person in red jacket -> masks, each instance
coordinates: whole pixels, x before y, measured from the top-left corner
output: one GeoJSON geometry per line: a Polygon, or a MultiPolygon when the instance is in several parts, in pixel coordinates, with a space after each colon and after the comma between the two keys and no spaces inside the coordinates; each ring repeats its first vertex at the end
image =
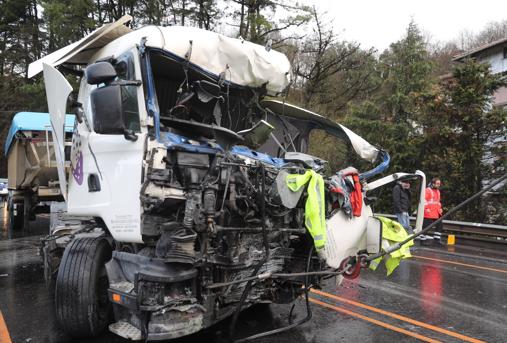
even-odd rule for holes
{"type": "MultiPolygon", "coordinates": [[[[441,180],[436,177],[431,180],[431,182],[425,191],[425,197],[424,220],[423,227],[426,227],[441,217],[443,212],[441,202],[440,192],[441,180]]],[[[432,238],[437,242],[441,243],[442,223],[438,223],[436,227],[433,228],[434,234],[432,238]]],[[[426,239],[430,238],[432,237],[427,236],[426,239]]]]}

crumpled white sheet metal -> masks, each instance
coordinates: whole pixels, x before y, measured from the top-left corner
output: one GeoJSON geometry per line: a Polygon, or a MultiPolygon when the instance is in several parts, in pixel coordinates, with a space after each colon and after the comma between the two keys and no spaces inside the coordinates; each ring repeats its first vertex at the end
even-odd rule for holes
{"type": "Polygon", "coordinates": [[[43,64],[55,67],[67,62],[78,64],[86,64],[95,53],[110,42],[132,31],[132,30],[124,25],[133,19],[130,15],[125,15],[117,21],[113,23],[104,25],[80,40],[64,47],[30,64],[28,70],[28,77],[30,78],[40,73],[43,69],[43,64]]]}
{"type": "Polygon", "coordinates": [[[225,36],[214,32],[192,27],[169,26],[165,27],[149,26],[133,31],[124,25],[133,18],[125,16],[114,23],[105,25],[79,41],[71,44],[30,64],[29,69],[29,78],[42,71],[42,62],[54,67],[67,62],[82,64],[90,63],[97,59],[111,54],[116,56],[137,45],[145,36],[147,46],[166,50],[182,58],[189,56],[189,61],[201,68],[218,76],[224,71],[226,80],[241,86],[258,87],[265,85],[269,95],[275,95],[281,92],[290,84],[290,63],[285,55],[274,50],[267,51],[263,46],[242,40],[225,36]]]}
{"type": "Polygon", "coordinates": [[[66,107],[67,99],[73,89],[69,82],[53,67],[47,64],[43,63],[44,77],[48,107],[50,115],[52,129],[52,133],[55,155],[57,161],[59,182],[60,188],[64,199],[67,199],[67,183],[66,174],[64,166],[65,162],[65,133],[66,107]]]}
{"type": "Polygon", "coordinates": [[[356,152],[360,157],[373,163],[377,157],[378,153],[378,149],[372,145],[363,138],[344,126],[340,124],[339,125],[348,137],[353,147],[356,152]]]}
{"type": "MultiPolygon", "coordinates": [[[[283,91],[289,84],[291,67],[287,57],[283,54],[274,50],[267,51],[263,46],[239,39],[229,37],[213,32],[191,27],[170,26],[158,28],[163,36],[163,49],[184,58],[192,45],[190,61],[204,69],[217,75],[224,72],[227,80],[239,85],[253,87],[259,87],[265,84],[269,94],[277,94],[283,91]]],[[[149,35],[147,45],[152,46],[149,35]]]]}
{"type": "Polygon", "coordinates": [[[280,115],[300,120],[311,122],[318,124],[320,128],[327,131],[332,134],[338,134],[343,138],[349,140],[355,151],[360,157],[372,163],[376,160],[379,150],[360,136],[344,126],[316,113],[282,101],[268,99],[270,100],[263,100],[261,104],[276,113],[280,115]]]}

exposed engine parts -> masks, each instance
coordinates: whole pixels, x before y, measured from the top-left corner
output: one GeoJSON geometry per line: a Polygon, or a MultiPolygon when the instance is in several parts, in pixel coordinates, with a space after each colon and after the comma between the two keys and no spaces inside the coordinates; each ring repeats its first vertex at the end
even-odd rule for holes
{"type": "MultiPolygon", "coordinates": [[[[72,336],[94,336],[106,328],[123,337],[136,340],[164,340],[186,336],[230,316],[232,332],[241,309],[260,303],[290,303],[305,293],[308,313],[304,319],[289,324],[284,330],[310,319],[308,290],[326,276],[341,275],[354,276],[364,260],[355,257],[379,253],[382,248],[382,226],[366,199],[365,192],[402,178],[421,177],[421,185],[425,184],[424,174],[395,174],[368,184],[365,179],[384,172],[389,164],[389,155],[343,126],[313,112],[268,97],[280,96],[290,83],[290,63],[284,54],[263,47],[194,28],[151,26],[135,31],[123,26],[128,20],[124,17],[117,22],[103,26],[75,45],[31,65],[32,73],[44,72],[54,142],[58,179],[66,214],[88,218],[89,224],[72,228],[62,224],[52,229],[42,248],[48,282],[56,277],[55,301],[59,324],[72,336]],[[348,142],[362,159],[379,165],[364,174],[355,170],[330,179],[325,176],[327,162],[306,154],[312,130],[319,130],[348,142]],[[66,160],[62,114],[66,113],[65,100],[73,87],[56,68],[64,62],[83,62],[84,71],[79,92],[70,161],[66,160]],[[109,325],[111,312],[116,322],[109,325]]],[[[424,199],[422,195],[417,213],[423,213],[424,199]]],[[[416,227],[421,227],[423,219],[419,215],[416,227]]]]}
{"type": "MultiPolygon", "coordinates": [[[[135,322],[147,327],[148,338],[159,328],[166,338],[176,337],[198,330],[234,312],[239,301],[244,307],[259,302],[289,303],[305,291],[302,287],[304,278],[277,280],[260,280],[250,283],[249,291],[245,293],[245,283],[234,282],[254,275],[305,271],[308,251],[314,243],[304,227],[304,202],[297,200],[303,195],[299,191],[289,207],[285,206],[278,189],[285,186],[277,178],[292,173],[305,173],[304,163],[294,160],[282,169],[274,168],[252,159],[229,153],[204,154],[178,151],[161,149],[154,145],[146,154],[145,181],[142,187],[141,202],[143,209],[143,239],[149,244],[136,254],[115,251],[107,269],[110,276],[110,296],[124,322],[135,322]],[[138,311],[130,312],[121,309],[135,303],[141,304],[138,311]],[[208,287],[217,284],[230,282],[229,286],[220,288],[208,287]],[[120,294],[125,301],[114,302],[114,294],[120,294]],[[145,313],[150,313],[148,321],[145,313]],[[185,325],[190,319],[191,325],[185,325]]],[[[315,259],[311,264],[318,268],[319,260],[315,259]]]]}

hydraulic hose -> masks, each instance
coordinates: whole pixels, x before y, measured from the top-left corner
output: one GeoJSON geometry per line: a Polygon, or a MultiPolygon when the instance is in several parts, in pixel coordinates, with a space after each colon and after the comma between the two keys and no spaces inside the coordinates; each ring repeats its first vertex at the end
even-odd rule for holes
{"type": "Polygon", "coordinates": [[[286,279],[305,276],[335,276],[340,275],[348,271],[351,265],[347,265],[345,269],[337,270],[318,271],[310,272],[288,273],[264,273],[249,277],[238,280],[228,282],[220,283],[216,283],[206,286],[206,288],[211,289],[219,288],[228,286],[234,284],[243,283],[249,281],[258,280],[262,280],[270,278],[274,279],[278,278],[282,279],[286,279]]]}

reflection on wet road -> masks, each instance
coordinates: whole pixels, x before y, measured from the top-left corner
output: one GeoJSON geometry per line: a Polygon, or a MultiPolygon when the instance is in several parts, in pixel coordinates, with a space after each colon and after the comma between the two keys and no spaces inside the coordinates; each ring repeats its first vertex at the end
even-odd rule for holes
{"type": "MultiPolygon", "coordinates": [[[[257,342],[389,342],[397,341],[410,342],[422,341],[429,342],[503,342],[507,336],[507,254],[476,248],[455,246],[451,252],[444,248],[418,247],[414,249],[414,258],[404,262],[390,277],[385,277],[385,271],[363,271],[359,278],[350,281],[346,279],[340,288],[330,282],[321,290],[314,290],[311,294],[313,317],[311,321],[288,332],[272,337],[257,340],[257,342]]],[[[0,310],[12,342],[43,342],[51,343],[76,342],[128,342],[108,332],[95,339],[72,340],[59,329],[54,318],[52,296],[44,285],[42,264],[38,252],[39,238],[47,232],[48,218],[40,216],[28,232],[7,232],[7,212],[2,207],[0,222],[4,224],[0,232],[0,310]]],[[[239,320],[237,336],[241,337],[285,325],[290,305],[272,305],[268,307],[253,308],[244,312],[239,320]]],[[[226,321],[199,333],[173,342],[227,342],[225,336],[228,326],[226,321]]],[[[303,302],[297,301],[295,321],[305,315],[303,302]]],[[[0,322],[0,342],[7,341],[0,322]]]]}

